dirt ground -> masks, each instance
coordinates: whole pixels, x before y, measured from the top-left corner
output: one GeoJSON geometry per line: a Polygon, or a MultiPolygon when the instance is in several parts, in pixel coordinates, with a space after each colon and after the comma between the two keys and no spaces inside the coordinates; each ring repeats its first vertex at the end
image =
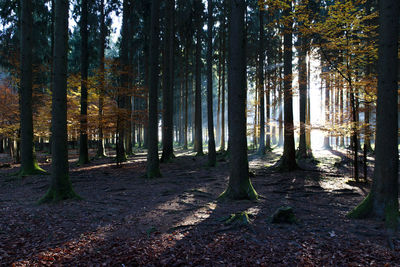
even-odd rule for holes
{"type": "MultiPolygon", "coordinates": [[[[221,157],[216,168],[207,167],[207,157],[194,157],[193,153],[178,151],[173,162],[161,165],[162,178],[144,179],[146,153],[138,152],[118,169],[112,158],[96,159],[86,166],[76,166],[76,152],[70,152],[70,178],[76,192],[83,200],[71,200],[49,205],[36,205],[37,200],[44,195],[48,187],[50,176],[32,176],[19,179],[9,174],[18,171],[18,165],[0,168],[0,266],[11,266],[181,266],[355,266],[400,266],[400,239],[398,235],[393,238],[394,250],[390,250],[383,222],[372,220],[350,220],[345,217],[346,213],[362,200],[370,189],[368,184],[348,183],[349,179],[345,155],[339,152],[314,151],[314,156],[321,161],[315,168],[284,173],[275,172],[271,167],[277,160],[281,151],[277,150],[261,158],[252,154],[248,155],[254,188],[261,196],[257,202],[248,201],[222,202],[215,201],[227,184],[230,164],[221,157]],[[276,209],[283,206],[293,207],[298,222],[294,224],[272,224],[269,219],[276,209]],[[250,225],[239,227],[225,224],[223,219],[231,214],[247,210],[250,220],[250,225]]],[[[49,155],[39,154],[39,159],[44,169],[49,170],[50,164],[45,162],[49,155]]],[[[0,163],[4,164],[10,160],[6,154],[0,154],[0,163]]]]}

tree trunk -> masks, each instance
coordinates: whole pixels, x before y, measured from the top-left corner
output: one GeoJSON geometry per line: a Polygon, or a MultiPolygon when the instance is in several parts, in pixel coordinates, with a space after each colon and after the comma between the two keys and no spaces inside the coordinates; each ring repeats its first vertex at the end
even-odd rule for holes
{"type": "Polygon", "coordinates": [[[397,82],[398,68],[398,55],[399,15],[400,3],[396,0],[381,0],[379,4],[380,15],[379,20],[380,24],[379,37],[378,60],[378,85],[377,108],[376,151],[376,156],[373,185],[369,194],[362,203],[349,214],[349,217],[356,218],[360,218],[371,216],[385,219],[386,225],[391,231],[396,231],[398,227],[399,206],[398,199],[398,143],[397,139],[398,133],[398,107],[397,103],[398,99],[398,86],[397,82]]]}
{"type": "Polygon", "coordinates": [[[158,147],[158,113],[157,109],[158,95],[158,72],[159,74],[158,66],[159,44],[159,16],[160,0],[153,0],[151,6],[151,15],[150,38],[150,59],[149,66],[150,64],[149,79],[149,113],[148,115],[149,119],[147,133],[148,150],[147,159],[146,174],[148,178],[160,177],[161,175],[159,166],[158,147]]]}
{"type": "Polygon", "coordinates": [[[201,83],[201,40],[202,30],[201,15],[203,12],[203,5],[201,0],[195,0],[196,20],[196,64],[195,66],[196,70],[195,87],[196,85],[195,92],[195,151],[197,156],[203,155],[202,132],[202,118],[201,83]]]}
{"type": "Polygon", "coordinates": [[[208,35],[207,42],[207,104],[208,126],[208,165],[212,167],[216,165],[216,154],[214,132],[214,125],[213,104],[213,83],[212,81],[213,77],[212,73],[213,63],[213,51],[212,47],[213,29],[214,20],[213,19],[213,0],[208,0],[208,26],[207,31],[208,35]]]}
{"type": "Polygon", "coordinates": [[[189,88],[189,39],[190,38],[186,37],[185,57],[185,108],[184,121],[185,119],[184,126],[184,144],[183,149],[188,149],[188,108],[189,88]]]}
{"type": "Polygon", "coordinates": [[[244,24],[245,0],[230,0],[229,30],[229,52],[228,75],[229,83],[228,87],[229,91],[228,95],[229,133],[229,142],[234,145],[229,146],[230,154],[230,173],[228,186],[224,193],[221,194],[220,198],[239,199],[257,199],[258,195],[254,189],[249,178],[249,172],[247,152],[246,127],[246,68],[245,45],[244,24]]]}
{"type": "Polygon", "coordinates": [[[69,172],[67,138],[67,72],[68,34],[68,22],[69,0],[55,0],[55,42],[53,63],[54,67],[54,72],[52,102],[52,171],[50,187],[47,193],[38,203],[54,202],[71,198],[79,198],[74,192],[69,177],[69,172]]]}
{"type": "Polygon", "coordinates": [[[81,37],[81,95],[80,102],[81,108],[80,112],[81,116],[80,121],[80,131],[79,154],[79,158],[78,163],[81,165],[89,163],[88,146],[87,123],[87,110],[88,92],[87,85],[89,61],[88,46],[88,0],[82,0],[81,5],[80,31],[81,37]]]}
{"type": "Polygon", "coordinates": [[[224,151],[225,149],[225,99],[226,73],[226,29],[225,18],[222,23],[223,23],[222,42],[222,73],[221,102],[221,140],[220,151],[224,151]]]}
{"type": "Polygon", "coordinates": [[[299,47],[298,60],[299,80],[298,78],[299,84],[300,108],[299,112],[300,116],[300,135],[299,142],[298,155],[297,153],[298,158],[303,159],[307,157],[306,133],[306,112],[307,90],[307,74],[306,51],[306,41],[303,36],[299,36],[299,47]]]}
{"type": "MultiPolygon", "coordinates": [[[[284,38],[284,148],[283,155],[280,161],[279,168],[287,171],[291,171],[297,168],[297,165],[295,155],[294,132],[293,115],[292,71],[292,27],[293,22],[291,20],[285,23],[284,38]]],[[[291,11],[291,2],[290,0],[289,7],[284,10],[284,16],[288,17],[291,11]]]]}
{"type": "Polygon", "coordinates": [[[103,131],[103,116],[104,96],[105,74],[105,61],[104,63],[105,56],[106,34],[105,18],[104,9],[104,0],[100,0],[100,13],[101,11],[100,20],[100,33],[99,52],[100,50],[99,57],[99,102],[98,107],[99,105],[98,114],[98,134],[97,153],[97,157],[106,157],[105,151],[103,131]]]}
{"type": "Polygon", "coordinates": [[[20,60],[21,64],[21,85],[19,95],[20,93],[20,122],[21,144],[21,167],[18,174],[21,177],[33,174],[46,173],[38,165],[36,158],[33,137],[34,137],[32,111],[32,88],[33,84],[32,71],[32,50],[33,42],[32,29],[33,25],[32,10],[32,1],[23,0],[21,9],[22,12],[21,17],[21,56],[20,60]]]}
{"type": "Polygon", "coordinates": [[[259,126],[260,126],[259,148],[258,152],[260,155],[264,155],[266,150],[265,143],[265,113],[264,90],[264,61],[265,57],[264,48],[264,13],[260,7],[259,14],[259,45],[258,50],[259,48],[258,55],[258,84],[259,96],[260,118],[260,122],[259,126]]]}
{"type": "Polygon", "coordinates": [[[175,0],[166,0],[165,31],[165,36],[164,41],[165,41],[163,57],[164,61],[163,78],[163,123],[162,134],[163,150],[161,160],[161,162],[167,162],[174,158],[173,151],[173,114],[174,116],[173,107],[174,107],[173,103],[174,97],[173,98],[174,78],[174,55],[173,51],[174,43],[174,16],[175,0]]]}

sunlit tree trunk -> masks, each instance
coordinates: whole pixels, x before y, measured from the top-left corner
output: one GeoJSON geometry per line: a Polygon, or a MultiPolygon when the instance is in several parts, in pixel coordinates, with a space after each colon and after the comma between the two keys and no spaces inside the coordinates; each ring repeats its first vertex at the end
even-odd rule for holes
{"type": "Polygon", "coordinates": [[[54,68],[54,72],[52,102],[52,135],[53,139],[52,146],[52,167],[50,187],[47,193],[38,203],[54,202],[66,199],[79,197],[74,192],[69,177],[69,172],[67,138],[67,75],[68,31],[68,19],[69,1],[65,0],[55,0],[55,41],[53,62],[54,68]]]}
{"type": "Polygon", "coordinates": [[[229,91],[228,95],[229,133],[229,142],[233,145],[229,146],[230,156],[230,173],[228,186],[224,193],[219,198],[242,199],[257,199],[258,196],[251,183],[249,177],[249,171],[247,153],[246,126],[246,73],[245,41],[244,28],[244,24],[245,0],[230,0],[229,31],[229,52],[228,75],[229,83],[228,87],[229,91]]]}
{"type": "Polygon", "coordinates": [[[398,199],[398,125],[398,60],[398,49],[399,21],[400,3],[396,0],[380,0],[379,7],[380,14],[379,19],[380,27],[379,32],[378,67],[377,123],[376,136],[376,156],[373,185],[369,194],[360,205],[353,210],[349,215],[350,217],[357,218],[372,216],[385,219],[386,225],[388,229],[396,231],[398,227],[399,206],[398,199]]]}

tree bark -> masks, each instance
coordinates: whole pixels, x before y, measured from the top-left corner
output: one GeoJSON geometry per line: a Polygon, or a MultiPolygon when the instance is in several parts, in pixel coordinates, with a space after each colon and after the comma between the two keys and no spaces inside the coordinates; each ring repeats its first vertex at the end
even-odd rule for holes
{"type": "Polygon", "coordinates": [[[195,138],[195,151],[197,156],[203,155],[202,132],[202,112],[201,89],[201,38],[202,30],[201,15],[203,12],[203,5],[201,0],[195,0],[196,18],[196,60],[195,71],[196,75],[195,82],[195,138]]]}
{"type": "Polygon", "coordinates": [[[104,96],[105,74],[105,56],[106,34],[104,3],[104,0],[100,0],[100,29],[99,52],[100,50],[99,57],[99,100],[98,107],[99,105],[98,116],[98,132],[97,153],[97,157],[106,157],[105,151],[103,131],[103,118],[104,96]]]}
{"type": "Polygon", "coordinates": [[[159,16],[160,0],[153,0],[151,7],[151,15],[150,38],[150,58],[149,63],[150,67],[149,72],[149,113],[148,115],[149,119],[147,133],[148,150],[147,159],[146,174],[148,178],[160,177],[161,175],[159,166],[158,147],[158,113],[157,109],[158,95],[158,74],[159,72],[158,67],[159,45],[159,16]]]}
{"type": "Polygon", "coordinates": [[[32,8],[32,1],[22,0],[21,3],[21,39],[20,37],[21,45],[21,55],[20,59],[21,65],[21,85],[19,93],[20,95],[20,125],[21,147],[21,167],[18,173],[20,177],[35,174],[45,173],[45,171],[39,167],[36,158],[33,136],[34,138],[32,106],[32,88],[33,84],[32,61],[33,54],[32,53],[33,42],[32,29],[33,25],[32,8]]]}
{"type": "Polygon", "coordinates": [[[306,112],[307,90],[307,74],[306,51],[306,41],[303,36],[299,36],[299,49],[298,58],[299,80],[298,78],[299,84],[300,108],[299,112],[300,116],[300,135],[299,142],[298,155],[297,153],[298,158],[303,159],[307,157],[306,133],[306,112]]]}
{"type": "Polygon", "coordinates": [[[378,85],[377,108],[376,151],[376,156],[373,185],[369,194],[362,203],[349,214],[349,217],[356,218],[361,218],[371,216],[385,219],[386,227],[391,230],[396,231],[398,227],[399,206],[398,199],[398,144],[397,139],[398,133],[398,91],[398,44],[400,3],[396,0],[381,0],[379,4],[380,15],[379,20],[380,25],[379,34],[378,63],[378,85]]]}
{"type": "Polygon", "coordinates": [[[69,177],[69,172],[67,138],[67,75],[68,31],[68,22],[69,0],[55,0],[55,42],[53,63],[54,67],[54,72],[52,102],[52,171],[50,187],[46,195],[38,203],[54,202],[71,198],[79,198],[73,190],[69,177]]]}
{"type": "Polygon", "coordinates": [[[81,114],[80,121],[80,131],[79,154],[79,158],[78,162],[80,165],[89,163],[88,146],[87,123],[87,110],[88,92],[87,85],[89,61],[88,44],[88,0],[82,0],[81,5],[80,31],[81,37],[81,94],[80,103],[81,107],[80,114],[81,114]]]}
{"type": "Polygon", "coordinates": [[[244,22],[245,0],[230,0],[229,29],[229,43],[228,86],[229,91],[228,95],[229,133],[229,142],[234,145],[229,146],[230,154],[230,173],[228,186],[224,193],[221,194],[220,198],[239,199],[257,199],[258,195],[254,189],[249,178],[249,172],[247,152],[246,125],[246,68],[245,45],[244,22]]]}
{"type": "Polygon", "coordinates": [[[208,26],[207,30],[208,35],[207,42],[207,96],[208,133],[208,165],[212,167],[216,165],[216,151],[215,147],[214,126],[213,103],[213,77],[212,73],[213,65],[213,51],[212,47],[213,29],[214,20],[213,19],[213,0],[208,0],[208,26]]]}
{"type": "Polygon", "coordinates": [[[175,0],[166,0],[165,31],[165,41],[163,57],[164,58],[163,71],[163,123],[162,134],[163,150],[161,160],[161,162],[167,162],[174,158],[173,151],[173,105],[174,71],[174,18],[175,0]]]}
{"type": "MultiPolygon", "coordinates": [[[[284,26],[285,27],[284,32],[284,150],[279,165],[279,169],[287,171],[291,171],[297,168],[297,165],[295,155],[294,132],[293,115],[293,103],[292,80],[292,40],[293,22],[288,19],[284,26]]],[[[289,7],[284,10],[284,16],[288,18],[291,11],[291,1],[289,1],[289,7]]]]}
{"type": "Polygon", "coordinates": [[[264,155],[266,150],[265,143],[265,112],[264,89],[264,61],[265,57],[264,48],[264,23],[263,16],[264,18],[264,13],[260,7],[259,14],[259,45],[258,50],[259,48],[258,55],[258,81],[259,99],[260,121],[259,125],[260,129],[259,144],[259,148],[258,152],[260,155],[264,155]]]}

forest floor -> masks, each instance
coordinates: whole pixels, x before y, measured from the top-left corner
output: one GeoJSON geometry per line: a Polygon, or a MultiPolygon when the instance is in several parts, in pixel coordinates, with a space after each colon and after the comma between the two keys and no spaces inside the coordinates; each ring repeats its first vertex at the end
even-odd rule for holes
{"type": "MultiPolygon", "coordinates": [[[[219,202],[215,200],[226,187],[229,173],[229,163],[221,157],[216,168],[207,168],[207,156],[195,158],[193,153],[178,151],[177,156],[171,163],[161,164],[162,179],[144,179],[146,153],[138,153],[117,169],[111,158],[97,159],[84,166],[76,166],[76,152],[70,152],[70,177],[75,190],[84,200],[71,200],[49,205],[37,205],[37,200],[45,194],[49,184],[50,176],[32,176],[21,179],[9,175],[18,170],[18,165],[4,165],[0,170],[0,266],[11,266],[139,266],[315,266],[400,266],[400,236],[393,237],[394,251],[388,248],[388,241],[383,222],[374,220],[349,220],[344,216],[364,198],[369,190],[369,184],[350,183],[346,155],[333,151],[314,151],[314,155],[320,162],[317,167],[285,173],[276,172],[271,167],[279,158],[280,150],[260,158],[254,154],[248,155],[253,186],[261,197],[256,203],[251,201],[219,202]],[[275,210],[283,206],[291,206],[298,221],[294,224],[272,224],[270,219],[275,210]],[[232,214],[245,211],[249,214],[250,224],[237,226],[224,223],[224,218],[232,214]]],[[[38,154],[43,169],[49,170],[48,155],[38,154]]],[[[10,160],[5,154],[0,154],[0,165],[10,160]]]]}

